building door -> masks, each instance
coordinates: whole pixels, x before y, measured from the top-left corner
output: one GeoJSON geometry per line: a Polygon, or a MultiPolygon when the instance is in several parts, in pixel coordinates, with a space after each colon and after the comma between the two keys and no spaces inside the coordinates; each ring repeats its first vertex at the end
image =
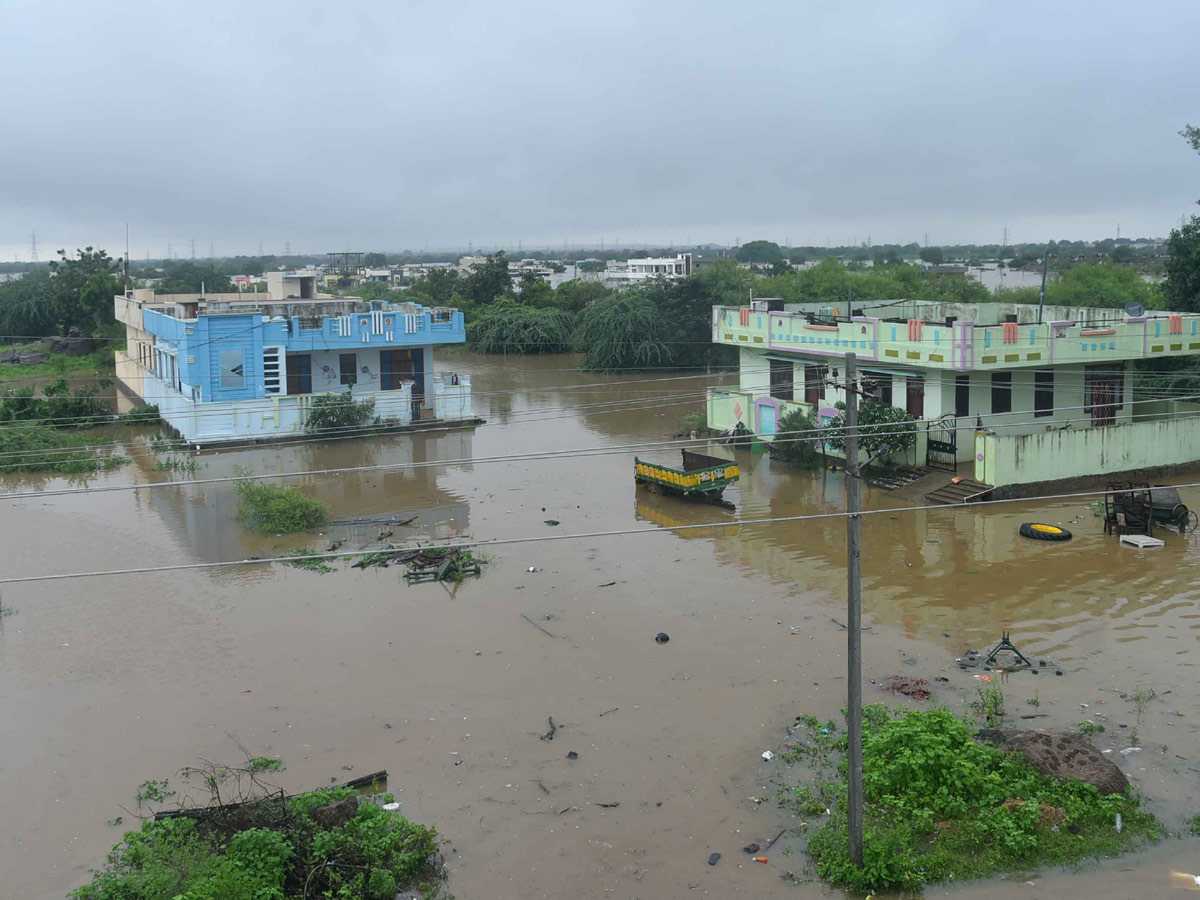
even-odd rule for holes
{"type": "Polygon", "coordinates": [[[759,417],[759,434],[765,436],[773,436],[777,430],[777,420],[778,412],[777,407],[765,403],[757,406],[759,417]]]}
{"type": "MultiPolygon", "coordinates": [[[[396,390],[402,388],[405,382],[414,382],[415,378],[414,351],[410,349],[380,350],[381,376],[381,390],[396,390]]],[[[417,394],[417,386],[414,384],[413,393],[417,394]]]]}
{"type": "Polygon", "coordinates": [[[1085,371],[1085,409],[1091,413],[1093,427],[1104,426],[1115,424],[1117,410],[1123,405],[1123,366],[1089,366],[1085,371]]]}
{"type": "Polygon", "coordinates": [[[820,405],[824,392],[826,376],[826,367],[822,365],[806,365],[804,369],[805,377],[805,402],[816,408],[820,405]]]}
{"type": "Polygon", "coordinates": [[[286,370],[287,394],[291,395],[312,393],[311,361],[311,354],[286,354],[286,370]]]}
{"type": "Polygon", "coordinates": [[[783,360],[769,359],[770,396],[777,399],[790,401],[794,399],[794,364],[789,360],[783,360]]]}
{"type": "Polygon", "coordinates": [[[907,383],[906,409],[910,415],[919,420],[924,418],[924,378],[908,376],[907,383]]]}

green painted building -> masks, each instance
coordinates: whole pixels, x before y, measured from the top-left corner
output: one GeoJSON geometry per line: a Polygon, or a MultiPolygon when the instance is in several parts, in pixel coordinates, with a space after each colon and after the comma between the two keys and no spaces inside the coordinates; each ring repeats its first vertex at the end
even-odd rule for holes
{"type": "Polygon", "coordinates": [[[719,430],[741,423],[764,440],[772,440],[781,418],[795,408],[812,411],[823,424],[836,415],[844,394],[836,385],[848,351],[856,354],[864,385],[883,401],[908,410],[919,422],[917,447],[898,462],[943,468],[995,487],[1151,470],[1200,462],[1200,405],[1150,389],[1134,396],[1134,361],[1200,354],[1200,315],[1156,312],[1135,316],[1113,309],[1046,307],[1039,318],[1038,306],[997,302],[970,304],[894,300],[857,304],[853,310],[814,304],[788,304],[768,298],[743,307],[713,307],[713,341],[739,348],[738,385],[711,389],[707,399],[709,427],[719,430]]]}

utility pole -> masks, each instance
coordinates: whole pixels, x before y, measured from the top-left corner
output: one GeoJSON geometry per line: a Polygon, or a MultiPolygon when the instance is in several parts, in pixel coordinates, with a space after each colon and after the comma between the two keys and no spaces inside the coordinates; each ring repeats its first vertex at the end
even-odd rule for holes
{"type": "Polygon", "coordinates": [[[860,867],[863,862],[862,712],[861,613],[861,482],[859,466],[858,405],[858,386],[856,354],[847,352],[845,359],[846,393],[846,431],[847,547],[847,632],[848,722],[848,831],[850,860],[860,867]]]}

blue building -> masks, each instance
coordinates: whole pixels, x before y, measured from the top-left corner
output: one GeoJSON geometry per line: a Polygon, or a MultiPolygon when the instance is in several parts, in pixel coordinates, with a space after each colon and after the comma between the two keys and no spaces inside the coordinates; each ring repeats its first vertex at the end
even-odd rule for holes
{"type": "Polygon", "coordinates": [[[347,392],[357,400],[374,399],[376,416],[387,423],[442,422],[475,422],[471,408],[469,378],[434,371],[434,345],[465,342],[463,313],[449,308],[428,308],[415,304],[372,304],[356,298],[318,297],[307,276],[293,276],[298,290],[296,296],[272,297],[279,288],[265,294],[157,295],[148,290],[114,298],[117,318],[127,326],[127,350],[117,355],[117,378],[124,389],[148,404],[158,404],[162,417],[189,441],[204,444],[235,440],[280,438],[305,431],[314,396],[347,392]]]}

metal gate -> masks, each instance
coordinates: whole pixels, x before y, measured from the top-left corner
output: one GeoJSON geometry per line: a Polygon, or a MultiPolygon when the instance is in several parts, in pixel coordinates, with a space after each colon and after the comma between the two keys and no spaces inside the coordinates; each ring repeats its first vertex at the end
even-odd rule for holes
{"type": "Polygon", "coordinates": [[[955,473],[957,468],[957,418],[951,414],[947,414],[927,423],[927,442],[926,467],[955,473]]]}

